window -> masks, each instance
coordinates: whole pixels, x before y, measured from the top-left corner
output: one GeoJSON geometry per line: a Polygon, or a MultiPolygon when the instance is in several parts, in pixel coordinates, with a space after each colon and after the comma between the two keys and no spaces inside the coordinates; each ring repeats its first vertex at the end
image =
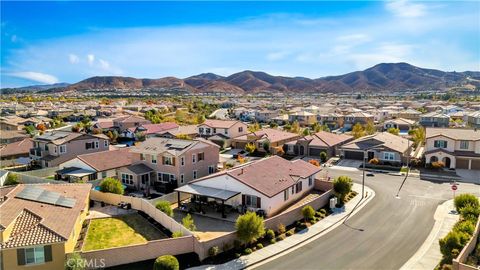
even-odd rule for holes
{"type": "Polygon", "coordinates": [[[296,193],[298,193],[302,191],[302,181],[300,181],[295,185],[296,187],[296,193]]]}
{"type": "Polygon", "coordinates": [[[158,173],[158,181],[161,182],[165,183],[174,182],[175,180],[175,175],[166,173],[160,173],[162,172],[158,173]]]}
{"type": "Polygon", "coordinates": [[[104,140],[104,147],[108,147],[109,143],[108,140],[104,140]]]}
{"type": "Polygon", "coordinates": [[[261,206],[258,205],[259,198],[257,196],[249,195],[244,195],[245,197],[245,205],[253,208],[257,208],[261,206]]]}
{"type": "Polygon", "coordinates": [[[163,158],[163,165],[173,165],[173,161],[172,157],[165,156],[161,157],[163,158]]]}
{"type": "Polygon", "coordinates": [[[157,162],[156,156],[155,155],[151,155],[151,162],[152,164],[156,164],[157,162]]]}
{"type": "Polygon", "coordinates": [[[287,188],[284,192],[284,201],[287,201],[289,198],[289,192],[287,188]]]}
{"type": "Polygon", "coordinates": [[[183,157],[181,157],[181,166],[184,166],[185,164],[185,158],[183,157]]]}
{"type": "Polygon", "coordinates": [[[90,149],[98,148],[98,141],[96,142],[87,142],[85,143],[85,147],[87,150],[90,149]]]}
{"type": "Polygon", "coordinates": [[[170,175],[170,182],[174,182],[175,180],[175,175],[171,174],[170,175]]]}
{"type": "Polygon", "coordinates": [[[98,177],[97,173],[93,173],[93,174],[88,175],[88,180],[91,181],[96,180],[98,177]]]}
{"type": "Polygon", "coordinates": [[[199,133],[203,133],[204,132],[204,128],[200,127],[199,129],[199,133]]]}
{"type": "Polygon", "coordinates": [[[62,153],[66,153],[66,145],[60,145],[59,148],[59,152],[62,153]]]}
{"type": "Polygon", "coordinates": [[[209,166],[208,169],[208,173],[211,174],[215,172],[215,167],[213,166],[209,166]]]}
{"type": "Polygon", "coordinates": [[[294,193],[294,187],[296,186],[292,186],[291,191],[292,196],[294,193]]]}
{"type": "Polygon", "coordinates": [[[447,148],[447,141],[441,140],[435,140],[434,143],[434,147],[437,148],[447,148]]]}
{"type": "Polygon", "coordinates": [[[225,129],[224,132],[225,135],[228,135],[228,129],[225,129]]]}
{"type": "Polygon", "coordinates": [[[204,157],[204,153],[203,152],[201,153],[196,154],[198,155],[198,161],[201,161],[205,159],[204,157]]]}
{"type": "Polygon", "coordinates": [[[123,184],[133,185],[133,175],[128,174],[124,173],[121,174],[121,179],[123,184]]]}
{"type": "Polygon", "coordinates": [[[213,132],[214,134],[217,133],[216,128],[213,128],[213,132]]]}
{"type": "Polygon", "coordinates": [[[48,152],[48,145],[46,143],[44,148],[46,152],[47,150],[48,152]]]}
{"type": "Polygon", "coordinates": [[[99,141],[95,141],[95,148],[98,149],[99,147],[99,141]]]}
{"type": "Polygon", "coordinates": [[[196,156],[194,153],[192,156],[192,163],[196,163],[196,156]]]}
{"type": "Polygon", "coordinates": [[[107,177],[107,172],[105,171],[103,171],[101,175],[102,179],[107,177]]]}
{"type": "Polygon", "coordinates": [[[183,185],[184,181],[184,174],[181,174],[180,177],[180,183],[182,183],[183,185]]]}
{"type": "Polygon", "coordinates": [[[386,160],[395,160],[395,153],[391,152],[384,152],[383,159],[386,160]]]}
{"type": "Polygon", "coordinates": [[[40,247],[26,248],[25,251],[25,264],[37,264],[44,263],[45,261],[45,250],[43,246],[38,246],[40,247]]]}
{"type": "Polygon", "coordinates": [[[207,134],[208,134],[212,133],[210,131],[212,130],[209,128],[207,128],[205,129],[207,134]]]}
{"type": "Polygon", "coordinates": [[[144,161],[145,159],[146,161],[145,155],[146,154],[140,153],[140,160],[144,161]]]}
{"type": "Polygon", "coordinates": [[[460,149],[463,149],[464,150],[469,148],[469,141],[460,141],[460,149]]]}
{"type": "Polygon", "coordinates": [[[310,176],[308,179],[308,185],[311,186],[313,185],[313,176],[310,176]]]}
{"type": "Polygon", "coordinates": [[[243,132],[243,127],[239,127],[238,130],[238,132],[243,132]]]}
{"type": "Polygon", "coordinates": [[[193,172],[193,179],[196,179],[197,177],[197,172],[195,169],[193,172]]]}

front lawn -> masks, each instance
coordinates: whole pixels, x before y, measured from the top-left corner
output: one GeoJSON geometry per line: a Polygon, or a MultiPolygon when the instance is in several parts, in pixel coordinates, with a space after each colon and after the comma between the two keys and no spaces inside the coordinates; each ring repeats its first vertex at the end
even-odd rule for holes
{"type": "Polygon", "coordinates": [[[144,218],[137,214],[131,214],[122,216],[108,218],[92,219],[89,226],[84,244],[82,249],[83,251],[103,249],[143,243],[152,240],[166,238],[168,237],[154,227],[144,218]]]}

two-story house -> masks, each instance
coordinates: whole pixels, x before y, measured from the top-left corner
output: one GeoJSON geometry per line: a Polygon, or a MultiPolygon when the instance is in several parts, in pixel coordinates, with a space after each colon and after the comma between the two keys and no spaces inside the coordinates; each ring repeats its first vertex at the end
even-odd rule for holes
{"type": "Polygon", "coordinates": [[[467,114],[467,124],[472,127],[475,128],[480,128],[480,111],[474,111],[476,112],[471,112],[467,114]]]}
{"type": "Polygon", "coordinates": [[[364,112],[352,112],[352,113],[345,115],[345,119],[344,126],[345,128],[350,129],[356,124],[358,123],[362,125],[366,125],[369,122],[374,122],[374,116],[368,113],[364,112]]]}
{"type": "Polygon", "coordinates": [[[102,134],[89,134],[60,131],[51,131],[38,136],[34,137],[33,142],[33,147],[30,151],[30,157],[34,165],[38,165],[42,167],[53,167],[57,166],[61,163],[74,158],[78,155],[101,151],[105,151],[109,149],[109,141],[108,137],[102,134]]]}
{"type": "Polygon", "coordinates": [[[426,128],[426,135],[425,156],[427,164],[433,162],[442,161],[446,168],[457,169],[480,170],[480,131],[473,129],[458,129],[436,128],[426,128]]]}
{"type": "Polygon", "coordinates": [[[306,111],[297,111],[299,112],[294,112],[288,115],[289,119],[288,117],[289,122],[293,122],[297,121],[301,126],[306,126],[313,125],[317,120],[317,115],[306,111]]]}
{"type": "Polygon", "coordinates": [[[217,120],[207,119],[201,124],[197,126],[198,135],[211,141],[216,143],[221,147],[228,147],[231,143],[231,139],[248,133],[248,125],[242,122],[233,120],[217,120]]]}
{"type": "Polygon", "coordinates": [[[113,124],[114,129],[115,128],[121,133],[122,133],[129,130],[127,129],[138,127],[142,125],[148,124],[152,124],[151,123],[150,121],[138,116],[130,115],[131,116],[126,116],[117,118],[112,120],[113,124]]]}
{"type": "Polygon", "coordinates": [[[420,116],[419,124],[425,127],[447,127],[449,126],[450,118],[448,115],[436,112],[430,112],[420,116]]]}
{"type": "Polygon", "coordinates": [[[328,129],[334,130],[332,129],[337,129],[343,126],[344,122],[344,117],[342,114],[331,112],[333,113],[321,114],[317,115],[317,122],[321,124],[321,125],[325,125],[330,128],[328,129]]]}
{"type": "Polygon", "coordinates": [[[132,160],[132,165],[118,170],[118,177],[125,185],[140,190],[145,189],[148,184],[153,185],[156,190],[163,193],[171,192],[174,188],[184,185],[190,181],[216,172],[217,167],[219,160],[219,146],[202,138],[191,140],[172,139],[159,137],[146,138],[148,139],[139,145],[132,147],[130,151],[132,160]]]}

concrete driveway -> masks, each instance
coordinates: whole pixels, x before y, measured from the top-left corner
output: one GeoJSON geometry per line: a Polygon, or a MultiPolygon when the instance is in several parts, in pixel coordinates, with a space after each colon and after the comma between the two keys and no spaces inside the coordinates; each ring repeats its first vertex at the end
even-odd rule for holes
{"type": "Polygon", "coordinates": [[[460,169],[456,169],[456,174],[462,178],[465,182],[480,184],[480,170],[474,170],[460,169]]]}

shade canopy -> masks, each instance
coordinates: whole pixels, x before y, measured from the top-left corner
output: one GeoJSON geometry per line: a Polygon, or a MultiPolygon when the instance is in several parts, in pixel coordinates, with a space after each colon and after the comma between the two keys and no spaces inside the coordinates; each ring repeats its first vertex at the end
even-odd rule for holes
{"type": "Polygon", "coordinates": [[[194,195],[204,196],[217,199],[223,200],[227,200],[241,193],[239,192],[209,187],[202,186],[194,184],[189,184],[178,188],[174,191],[186,193],[194,195]]]}

